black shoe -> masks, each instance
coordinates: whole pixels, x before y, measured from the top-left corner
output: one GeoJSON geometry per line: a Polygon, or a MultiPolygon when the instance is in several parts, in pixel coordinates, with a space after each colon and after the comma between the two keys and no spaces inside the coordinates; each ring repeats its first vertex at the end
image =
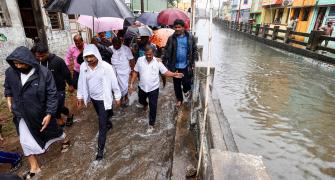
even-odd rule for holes
{"type": "Polygon", "coordinates": [[[113,128],[112,122],[109,120],[108,119],[107,126],[107,131],[108,131],[113,128]]]}
{"type": "Polygon", "coordinates": [[[73,122],[73,115],[74,117],[73,113],[72,116],[67,118],[67,120],[65,124],[68,128],[69,127],[72,126],[73,122]]]}
{"type": "Polygon", "coordinates": [[[101,151],[102,150],[98,150],[98,152],[96,156],[96,160],[99,161],[103,159],[103,150],[101,151]]]}

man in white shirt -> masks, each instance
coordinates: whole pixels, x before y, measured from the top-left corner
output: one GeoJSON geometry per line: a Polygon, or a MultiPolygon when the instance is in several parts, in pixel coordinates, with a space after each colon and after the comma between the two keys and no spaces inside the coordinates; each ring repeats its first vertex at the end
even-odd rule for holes
{"type": "Polygon", "coordinates": [[[133,71],[130,86],[129,92],[131,93],[133,90],[133,85],[139,74],[140,77],[139,86],[138,88],[139,102],[145,109],[148,105],[147,98],[149,99],[149,110],[150,108],[149,117],[149,122],[148,133],[152,133],[156,118],[157,102],[159,93],[160,77],[160,73],[165,76],[177,78],[182,78],[184,74],[180,73],[175,73],[168,71],[161,61],[157,60],[153,55],[154,54],[154,50],[151,46],[147,46],[145,50],[145,56],[141,57],[138,59],[133,71]]]}
{"type": "Polygon", "coordinates": [[[92,44],[90,44],[85,47],[83,54],[85,61],[81,64],[80,68],[79,81],[78,79],[77,104],[78,108],[82,108],[81,107],[84,102],[85,106],[90,100],[92,102],[95,109],[99,117],[99,127],[98,148],[98,152],[95,160],[101,160],[103,157],[103,153],[108,129],[112,128],[112,125],[109,119],[112,115],[113,93],[114,92],[115,105],[119,106],[120,104],[121,94],[116,76],[114,70],[112,66],[106,62],[102,60],[101,56],[96,46],[92,44]]]}
{"type": "Polygon", "coordinates": [[[111,59],[111,63],[115,69],[118,81],[122,96],[121,102],[126,105],[128,101],[128,88],[129,78],[131,70],[131,64],[134,64],[133,60],[134,58],[132,53],[129,47],[122,45],[122,42],[120,38],[116,37],[114,37],[112,41],[113,46],[109,46],[113,52],[112,58],[111,59]]]}

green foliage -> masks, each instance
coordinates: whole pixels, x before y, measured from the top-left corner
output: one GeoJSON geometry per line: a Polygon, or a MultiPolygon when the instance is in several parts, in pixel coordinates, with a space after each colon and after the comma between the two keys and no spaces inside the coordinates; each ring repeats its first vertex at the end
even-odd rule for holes
{"type": "Polygon", "coordinates": [[[169,5],[169,7],[176,7],[177,3],[181,2],[179,1],[181,0],[167,0],[169,5]]]}

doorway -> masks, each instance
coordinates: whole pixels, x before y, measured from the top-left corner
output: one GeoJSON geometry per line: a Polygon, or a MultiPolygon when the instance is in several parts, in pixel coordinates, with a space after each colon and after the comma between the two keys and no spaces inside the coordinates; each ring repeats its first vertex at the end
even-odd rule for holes
{"type": "Polygon", "coordinates": [[[18,0],[18,4],[24,29],[26,37],[33,39],[35,43],[39,42],[44,44],[47,45],[47,41],[46,34],[44,29],[44,25],[41,12],[41,8],[39,2],[40,1],[30,0],[18,0]]]}
{"type": "Polygon", "coordinates": [[[318,9],[318,13],[317,17],[313,30],[319,30],[322,25],[322,23],[324,19],[326,13],[327,7],[321,7],[318,9]]]}

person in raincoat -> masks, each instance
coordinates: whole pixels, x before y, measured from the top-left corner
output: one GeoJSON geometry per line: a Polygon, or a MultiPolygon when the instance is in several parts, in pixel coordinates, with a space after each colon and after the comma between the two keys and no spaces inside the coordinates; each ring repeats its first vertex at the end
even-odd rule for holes
{"type": "Polygon", "coordinates": [[[110,48],[113,52],[112,59],[111,57],[111,62],[114,68],[115,68],[116,74],[121,92],[122,96],[121,103],[125,105],[127,104],[128,100],[128,88],[129,78],[131,70],[131,66],[134,67],[134,58],[131,51],[129,47],[123,45],[121,39],[117,37],[114,37],[112,41],[113,46],[110,46],[110,48]]]}
{"type": "Polygon", "coordinates": [[[65,138],[65,134],[56,122],[57,100],[57,88],[51,72],[46,67],[40,66],[32,53],[28,48],[22,46],[15,49],[6,59],[10,67],[6,70],[5,75],[4,92],[9,110],[13,113],[13,121],[16,126],[23,152],[28,159],[30,166],[30,171],[24,174],[24,179],[29,179],[31,178],[41,171],[40,167],[37,160],[37,155],[45,152],[52,143],[58,140],[62,140],[65,138]]]}
{"type": "Polygon", "coordinates": [[[106,139],[106,135],[108,130],[112,128],[112,124],[109,119],[112,115],[112,109],[113,99],[115,99],[115,103],[118,107],[120,104],[121,94],[116,76],[113,67],[102,59],[98,49],[94,44],[90,44],[85,47],[83,53],[84,61],[80,67],[80,71],[78,83],[77,100],[77,106],[80,110],[84,102],[85,106],[90,100],[93,104],[94,108],[98,115],[99,123],[98,150],[96,160],[102,160],[106,139]]]}

